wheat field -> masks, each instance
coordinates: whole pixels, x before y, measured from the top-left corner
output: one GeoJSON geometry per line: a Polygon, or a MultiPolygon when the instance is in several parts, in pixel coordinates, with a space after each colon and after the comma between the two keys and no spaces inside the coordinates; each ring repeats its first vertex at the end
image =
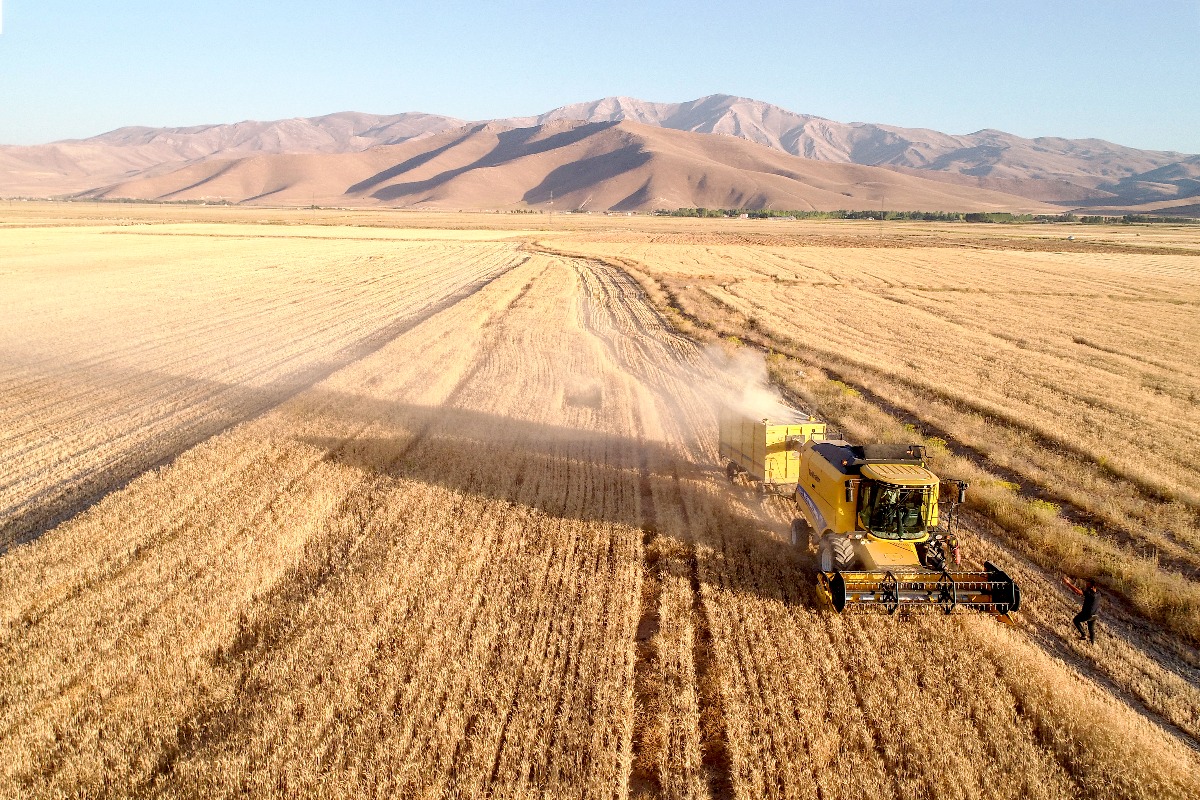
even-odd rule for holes
{"type": "Polygon", "coordinates": [[[1196,472],[1185,461],[1197,419],[1184,398],[1195,384],[1195,241],[1173,231],[1140,243],[1094,241],[1054,254],[1034,234],[922,227],[705,225],[693,220],[300,212],[143,208],[30,204],[0,223],[0,548],[0,795],[15,797],[945,797],[1194,797],[1200,789],[1200,665],[1186,601],[1194,589],[1196,472]],[[984,616],[835,616],[816,600],[813,554],[787,544],[789,504],[728,485],[716,452],[716,404],[767,372],[789,397],[860,437],[940,436],[939,468],[967,471],[977,493],[964,536],[969,562],[1002,562],[1023,585],[1026,606],[1013,627],[984,616]],[[1059,584],[1060,551],[1074,553],[1114,590],[1094,648],[1072,641],[1073,600],[1059,584]],[[1150,460],[1129,459],[1129,444],[1174,432],[1150,460]],[[921,320],[921,333],[858,321],[884,314],[921,320]],[[1171,580],[1184,590],[1178,607],[1160,604],[1171,580]],[[1142,325],[1134,304],[1153,310],[1158,326],[1142,325]],[[1141,432],[1118,424],[1133,408],[1141,432]]]}

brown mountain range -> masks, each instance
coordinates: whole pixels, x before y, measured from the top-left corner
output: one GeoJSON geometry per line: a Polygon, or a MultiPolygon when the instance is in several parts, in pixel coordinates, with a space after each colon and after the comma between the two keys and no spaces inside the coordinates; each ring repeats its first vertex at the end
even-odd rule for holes
{"type": "Polygon", "coordinates": [[[83,140],[69,140],[30,147],[0,146],[0,194],[49,196],[78,192],[142,176],[158,174],[211,158],[268,153],[336,153],[355,152],[378,146],[406,141],[465,125],[461,119],[418,113],[384,116],[346,112],[310,118],[173,128],[126,127],[83,140]]]}
{"type": "MultiPolygon", "coordinates": [[[[799,114],[762,102],[724,95],[715,95],[684,103],[655,103],[620,97],[567,106],[537,116],[494,121],[503,128],[529,128],[560,121],[608,122],[626,121],[675,130],[735,137],[804,158],[838,164],[876,166],[965,189],[988,190],[1053,204],[1060,209],[1183,213],[1200,202],[1200,156],[1134,149],[1094,139],[1023,138],[991,129],[957,137],[935,131],[864,123],[845,123],[799,114]]],[[[467,123],[451,117],[414,113],[385,116],[347,112],[312,118],[175,128],[123,128],[100,136],[31,147],[0,147],[0,195],[57,195],[98,190],[156,177],[210,160],[261,154],[350,154],[421,139],[461,128],[467,123]]],[[[982,208],[973,203],[955,210],[982,208]]]]}
{"type": "Polygon", "coordinates": [[[1200,201],[1200,188],[1190,179],[1190,167],[1200,156],[1135,149],[1097,139],[1076,140],[1053,137],[1028,139],[992,129],[965,135],[950,135],[936,131],[867,123],[844,123],[794,112],[751,99],[722,95],[714,95],[683,103],[655,103],[620,97],[562,107],[537,117],[503,120],[509,124],[534,124],[561,119],[612,120],[626,119],[678,130],[738,136],[799,156],[825,161],[887,167],[903,171],[917,170],[923,177],[1009,193],[1085,210],[1088,206],[1127,207],[1190,198],[1200,201]],[[1181,166],[1189,175],[1181,180],[1163,174],[1181,166]]]}
{"type": "Polygon", "coordinates": [[[681,207],[809,209],[888,208],[1051,211],[1050,205],[1007,194],[935,181],[886,169],[801,158],[739,138],[670,130],[628,121],[591,123],[562,120],[520,129],[487,122],[353,153],[260,154],[232,159],[209,159],[167,173],[143,176],[83,194],[95,198],[133,197],[160,200],[197,200],[294,205],[381,205],[434,209],[551,208],[569,210],[646,210],[681,207]]]}

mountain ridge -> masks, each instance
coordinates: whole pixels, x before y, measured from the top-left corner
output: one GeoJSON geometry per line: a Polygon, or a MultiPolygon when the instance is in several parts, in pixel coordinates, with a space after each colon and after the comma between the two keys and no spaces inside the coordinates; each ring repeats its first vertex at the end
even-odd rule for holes
{"type": "Polygon", "coordinates": [[[347,153],[257,153],[237,158],[204,160],[168,173],[142,177],[83,193],[83,197],[102,199],[128,198],[303,205],[377,205],[431,209],[489,209],[518,208],[641,211],[688,206],[829,210],[878,207],[880,197],[891,198],[906,208],[1053,211],[1045,204],[993,191],[955,186],[876,167],[808,160],[735,137],[708,136],[625,120],[590,122],[560,119],[529,127],[512,128],[495,122],[477,123],[396,144],[347,153]]]}
{"type": "Polygon", "coordinates": [[[130,125],[87,138],[24,147],[0,146],[0,194],[70,195],[124,182],[138,176],[150,177],[207,160],[239,157],[254,154],[351,153],[418,140],[471,124],[494,124],[511,128],[531,128],[562,121],[603,122],[623,121],[697,134],[731,136],[815,161],[879,167],[947,184],[1005,193],[1075,211],[1099,208],[1136,211],[1149,203],[1162,213],[1200,201],[1196,171],[1200,156],[1132,148],[1098,139],[1024,138],[991,128],[960,135],[874,123],[845,123],[796,112],[750,98],[716,94],[678,103],[660,103],[619,96],[563,106],[538,115],[468,122],[448,116],[418,112],[387,115],[341,112],[314,117],[163,128],[130,125]]]}

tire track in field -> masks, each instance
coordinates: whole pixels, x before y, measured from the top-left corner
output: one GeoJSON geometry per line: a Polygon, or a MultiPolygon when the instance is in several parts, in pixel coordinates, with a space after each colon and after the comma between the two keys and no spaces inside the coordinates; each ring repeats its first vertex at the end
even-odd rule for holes
{"type": "MultiPolygon", "coordinates": [[[[666,502],[681,519],[686,541],[679,565],[691,591],[687,623],[694,628],[690,655],[700,716],[700,753],[703,788],[713,800],[734,797],[734,782],[725,715],[713,646],[713,635],[703,598],[698,549],[690,534],[692,523],[679,476],[682,455],[652,469],[648,457],[646,424],[640,412],[635,412],[634,424],[639,450],[639,492],[643,530],[643,564],[644,584],[641,613],[636,637],[635,698],[635,723],[629,789],[654,798],[666,794],[660,771],[666,754],[654,751],[667,743],[646,741],[653,719],[665,701],[656,663],[663,583],[671,559],[658,552],[670,546],[659,531],[657,503],[666,502]],[[652,476],[658,469],[670,475],[670,482],[656,501],[652,476]]],[[[586,291],[585,327],[604,345],[610,357],[627,373],[641,381],[678,421],[692,416],[682,397],[679,366],[693,373],[697,367],[688,363],[688,356],[697,352],[694,343],[669,329],[636,282],[624,272],[607,264],[533,246],[529,247],[569,261],[586,291]]],[[[688,449],[688,442],[678,441],[676,445],[688,449]]]]}
{"type": "Polygon", "coordinates": [[[260,417],[310,389],[336,372],[379,351],[389,343],[439,314],[476,294],[504,275],[528,262],[529,256],[524,257],[462,287],[453,293],[410,316],[406,316],[380,328],[337,352],[328,360],[315,365],[272,387],[244,391],[258,395],[234,419],[223,418],[214,424],[204,425],[172,445],[168,452],[152,463],[136,465],[136,470],[122,474],[106,473],[78,487],[60,507],[51,506],[6,519],[0,527],[0,557],[16,546],[36,540],[50,530],[92,507],[107,495],[125,488],[140,475],[171,463],[182,453],[239,425],[260,417]]]}
{"type": "Polygon", "coordinates": [[[661,702],[656,684],[655,638],[659,635],[661,620],[659,610],[662,592],[662,576],[657,557],[658,533],[656,512],[649,463],[645,448],[640,413],[635,420],[638,431],[638,498],[642,532],[641,550],[643,578],[640,613],[635,635],[634,696],[634,720],[631,741],[630,773],[628,777],[630,791],[638,795],[656,798],[662,795],[662,786],[656,766],[658,753],[651,752],[650,735],[654,714],[661,702]]]}
{"type": "MultiPolygon", "coordinates": [[[[692,656],[701,716],[700,734],[702,759],[709,796],[715,800],[723,800],[735,795],[731,750],[728,739],[724,702],[721,695],[719,678],[714,665],[714,640],[710,618],[704,603],[697,545],[693,541],[688,551],[689,576],[692,593],[692,615],[695,626],[692,656]]],[[[685,520],[688,515],[680,497],[685,520]]]]}

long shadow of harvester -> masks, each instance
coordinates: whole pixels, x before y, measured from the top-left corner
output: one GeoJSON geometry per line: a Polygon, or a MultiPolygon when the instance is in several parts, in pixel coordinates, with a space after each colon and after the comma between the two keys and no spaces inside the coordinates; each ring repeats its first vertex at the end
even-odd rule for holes
{"type": "MultiPolygon", "coordinates": [[[[0,556],[13,545],[31,541],[122,489],[145,472],[170,464],[178,455],[239,424],[276,410],[296,409],[331,421],[330,430],[370,426],[396,435],[300,437],[300,441],[326,451],[326,457],[378,475],[407,478],[454,491],[533,507],[556,517],[621,524],[657,533],[654,502],[678,502],[680,474],[699,480],[720,480],[716,466],[696,476],[696,468],[663,443],[603,431],[537,422],[451,406],[424,406],[328,390],[312,384],[342,364],[335,360],[267,387],[251,387],[188,377],[109,367],[86,377],[103,385],[152,375],[217,404],[217,411],[172,430],[172,437],[141,442],[134,451],[106,463],[103,470],[81,474],[55,496],[38,505],[6,510],[0,517],[0,556]]],[[[730,506],[716,509],[711,518],[692,519],[684,535],[694,553],[696,540],[711,545],[699,551],[720,559],[730,548],[748,550],[796,575],[796,581],[808,585],[811,577],[799,572],[797,556],[777,540],[763,533],[761,524],[738,513],[730,497],[730,506]]],[[[563,398],[563,404],[601,408],[602,397],[585,394],[563,398]]],[[[751,575],[732,588],[758,591],[751,575]]],[[[375,348],[378,342],[370,340],[358,347],[375,348]]]]}
{"type": "Polygon", "coordinates": [[[378,475],[439,486],[454,492],[535,508],[558,518],[615,523],[643,530],[645,544],[667,533],[661,521],[669,512],[684,521],[675,538],[697,563],[696,576],[720,573],[723,587],[736,592],[746,592],[807,606],[816,603],[809,555],[764,532],[761,521],[747,515],[731,487],[715,495],[699,492],[686,502],[680,480],[725,481],[717,466],[699,472],[663,443],[600,431],[516,419],[456,407],[432,407],[357,398],[335,407],[338,417],[364,423],[384,420],[405,432],[394,436],[367,436],[347,440],[330,436],[300,437],[301,442],[325,450],[327,459],[378,475]],[[751,570],[726,568],[730,560],[753,566],[751,570]]]}

